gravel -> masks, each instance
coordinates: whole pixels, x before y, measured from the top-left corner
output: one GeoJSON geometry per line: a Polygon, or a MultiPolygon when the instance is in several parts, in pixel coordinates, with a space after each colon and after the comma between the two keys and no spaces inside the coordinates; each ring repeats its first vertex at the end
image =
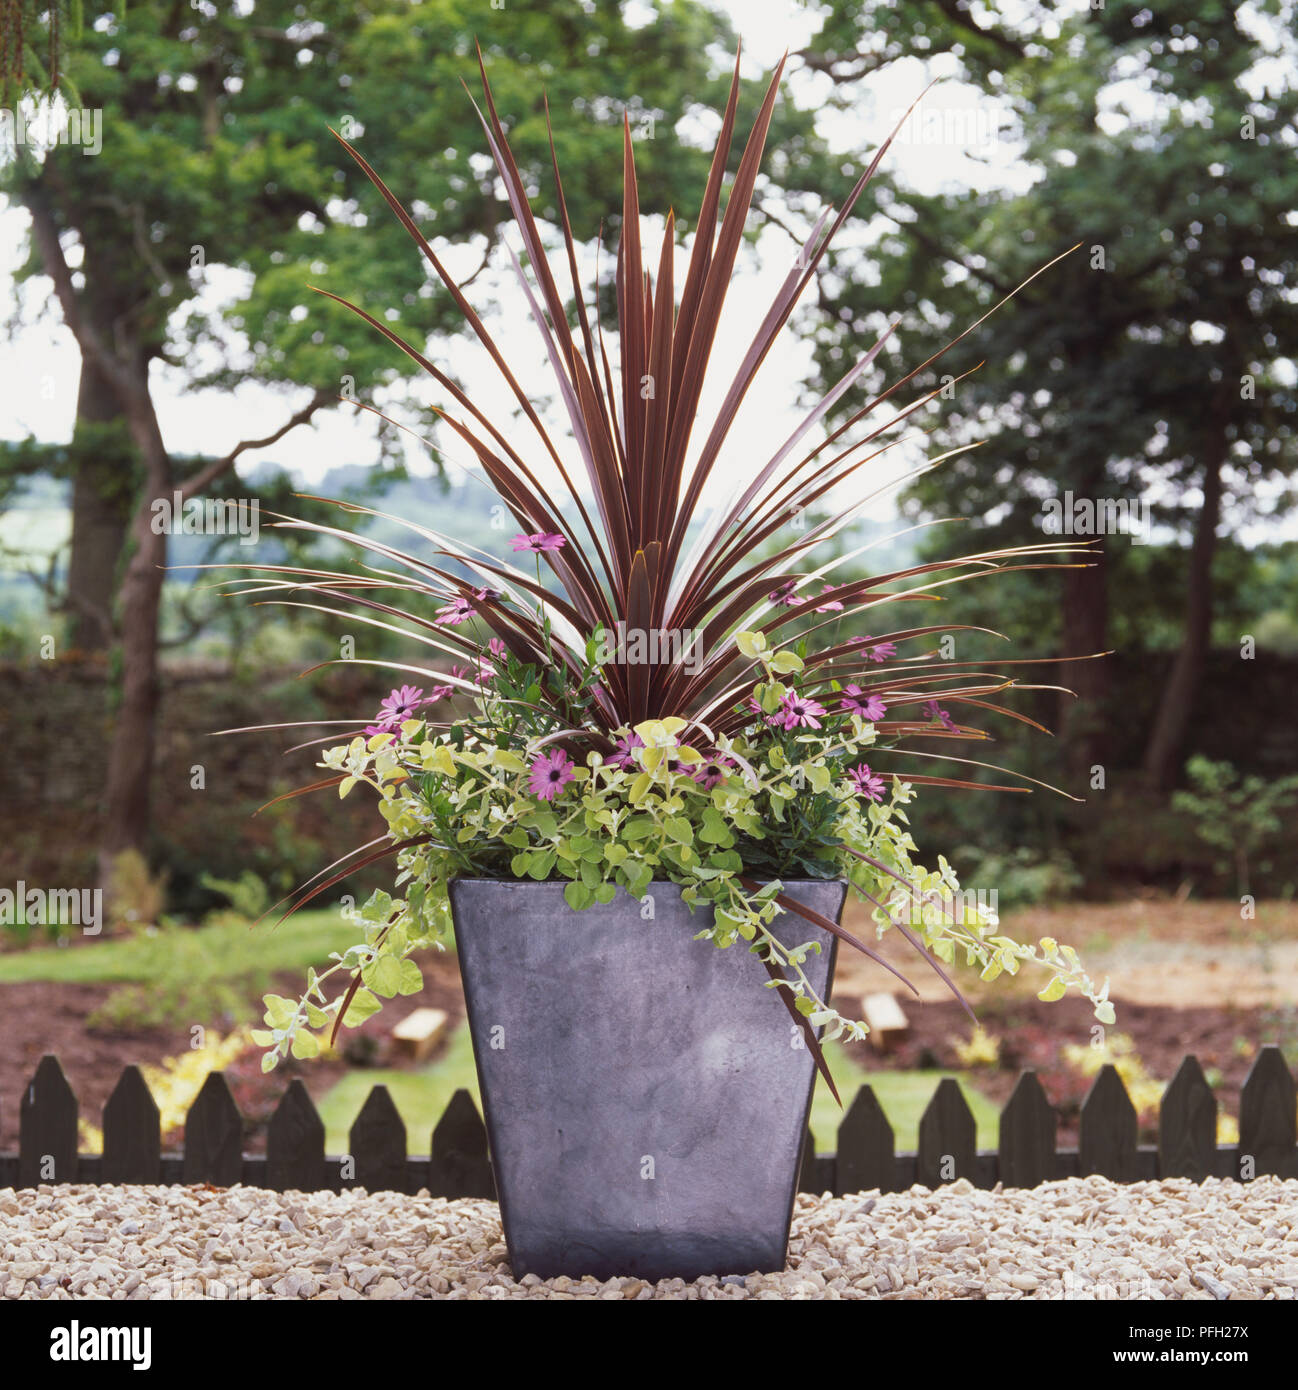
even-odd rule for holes
{"type": "Polygon", "coordinates": [[[1079,1299],[1293,1299],[1298,1296],[1298,1181],[1263,1176],[1251,1182],[1173,1180],[1119,1185],[1094,1177],[1049,1183],[1035,1189],[982,1191],[962,1180],[934,1192],[919,1186],[894,1194],[863,1193],[841,1198],[798,1196],[786,1271],[648,1283],[638,1279],[511,1278],[495,1203],[381,1193],[278,1192],[244,1187],[72,1186],[0,1191],[0,1295],[11,1298],[597,1299],[1079,1299]]]}

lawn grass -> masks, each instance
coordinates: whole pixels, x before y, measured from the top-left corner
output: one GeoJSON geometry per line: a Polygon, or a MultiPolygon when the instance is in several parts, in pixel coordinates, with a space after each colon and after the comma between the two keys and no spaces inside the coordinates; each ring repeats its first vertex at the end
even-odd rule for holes
{"type": "Polygon", "coordinates": [[[817,1079],[810,1122],[818,1153],[831,1153],[837,1149],[837,1129],[861,1084],[870,1084],[893,1129],[897,1152],[917,1150],[919,1122],[941,1080],[949,1076],[958,1081],[975,1120],[979,1150],[994,1149],[998,1141],[998,1111],[993,1102],[976,1089],[974,1079],[967,1073],[933,1070],[866,1070],[857,1060],[868,1055],[858,1044],[849,1051],[839,1044],[830,1043],[825,1046],[826,1059],[845,1106],[841,1111],[821,1078],[817,1079]]]}
{"type": "MultiPolygon", "coordinates": [[[[410,1153],[428,1153],[432,1130],[457,1088],[467,1088],[482,1111],[468,1028],[462,1023],[453,1033],[446,1051],[435,1061],[417,1070],[357,1069],[343,1078],[316,1104],[326,1127],[326,1149],[330,1154],[349,1152],[348,1133],[373,1084],[385,1084],[406,1125],[410,1153]]],[[[869,1081],[894,1127],[898,1151],[916,1149],[919,1120],[941,1079],[954,1073],[934,1071],[864,1071],[854,1059],[861,1054],[832,1044],[826,1048],[829,1064],[845,1104],[849,1106],[859,1084],[869,1081]]],[[[817,1083],[810,1120],[819,1153],[836,1149],[836,1132],[843,1115],[823,1081],[817,1083]]],[[[997,1111],[990,1101],[957,1074],[977,1123],[979,1149],[996,1147],[997,1111]]]]}
{"type": "Polygon", "coordinates": [[[436,1061],[416,1070],[355,1069],[338,1081],[316,1104],[326,1129],[326,1152],[330,1154],[350,1152],[349,1131],[373,1085],[385,1085],[407,1128],[408,1151],[413,1154],[426,1154],[430,1151],[432,1131],[456,1090],[468,1088],[481,1112],[481,1102],[468,1027],[462,1023],[451,1035],[446,1049],[436,1061]]]}
{"type": "Polygon", "coordinates": [[[342,951],[357,939],[357,928],[344,922],[337,911],[303,911],[276,926],[269,921],[255,928],[237,920],[201,927],[167,927],[101,942],[0,953],[0,983],[51,981],[70,983],[149,983],[165,972],[169,956],[199,954],[206,973],[213,979],[244,976],[254,962],[260,971],[275,973],[285,969],[304,972],[309,965],[320,966],[331,951],[342,951]]]}

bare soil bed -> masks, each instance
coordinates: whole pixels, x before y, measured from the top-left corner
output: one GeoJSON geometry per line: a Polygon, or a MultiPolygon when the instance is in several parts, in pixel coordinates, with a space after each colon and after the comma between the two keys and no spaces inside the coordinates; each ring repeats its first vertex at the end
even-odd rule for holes
{"type": "MultiPolygon", "coordinates": [[[[87,1028],[86,1020],[112,991],[113,986],[47,982],[0,984],[0,1150],[11,1151],[18,1146],[19,1098],[43,1054],[56,1054],[79,1102],[81,1116],[97,1126],[101,1124],[102,1109],[127,1064],[158,1063],[185,1052],[191,1044],[188,1029],[144,1029],[132,1031],[87,1028]]],[[[419,1006],[446,1010],[454,1027],[465,1013],[455,958],[431,953],[421,960],[426,987],[417,995],[394,997],[359,1029],[348,1030],[345,1053],[300,1064],[291,1060],[267,1075],[260,1071],[260,1052],[253,1048],[224,1070],[246,1126],[245,1152],[264,1151],[265,1127],[291,1076],[300,1077],[314,1098],[325,1094],[351,1067],[350,1056],[386,1066],[403,1066],[404,1062],[391,1056],[391,1033],[398,1023],[419,1006]]],[[[295,972],[276,979],[274,988],[294,998],[301,989],[301,976],[295,972]]],[[[164,1142],[164,1149],[181,1147],[179,1133],[164,1142]]]]}
{"type": "MultiPolygon", "coordinates": [[[[1298,1062],[1293,1030],[1298,1014],[1258,1008],[1173,1007],[1133,1003],[1117,998],[1117,1029],[1131,1037],[1150,1076],[1167,1083],[1186,1054],[1195,1055],[1209,1076],[1223,1112],[1238,1117],[1240,1089],[1260,1043],[1280,1042],[1292,1069],[1298,1062]]],[[[1048,1005],[1037,1000],[983,1001],[976,1007],[981,1026],[1000,1044],[999,1064],[977,1066],[968,1072],[971,1083],[1001,1107],[1008,1099],[1022,1068],[1035,1069],[1048,1097],[1059,1113],[1059,1140],[1062,1146],[1076,1145],[1079,1108],[1092,1080],[1065,1060],[1064,1047],[1089,1044],[1095,1019],[1087,1002],[1068,998],[1048,1005]]],[[[954,1000],[905,1005],[911,1036],[893,1052],[882,1057],[866,1044],[855,1055],[868,1070],[962,1069],[955,1045],[968,1039],[972,1025],[965,1011],[954,1000]]],[[[1156,1140],[1152,1113],[1142,1123],[1142,1143],[1156,1140]]]]}

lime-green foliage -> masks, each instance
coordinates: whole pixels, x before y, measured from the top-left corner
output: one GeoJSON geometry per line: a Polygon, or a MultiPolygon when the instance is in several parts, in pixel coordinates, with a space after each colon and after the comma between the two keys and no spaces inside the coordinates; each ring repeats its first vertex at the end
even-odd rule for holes
{"type": "Polygon", "coordinates": [[[200,881],[203,887],[221,893],[226,896],[234,913],[250,921],[257,921],[272,906],[270,892],[263,880],[253,870],[245,869],[238,879],[222,879],[207,873],[202,874],[200,881]]]}
{"type": "MultiPolygon", "coordinates": [[[[738,632],[734,644],[764,675],[751,687],[758,709],[733,736],[718,733],[709,752],[683,741],[687,721],[673,715],[613,731],[627,751],[623,760],[591,750],[583,766],[558,751],[563,781],[542,801],[534,788],[537,726],[535,692],[544,674],[507,654],[491,691],[484,684],[475,713],[442,730],[414,717],[324,751],[321,765],[337,773],[340,797],[362,784],[375,793],[397,855],[404,898],[379,891],[354,915],[364,935],[319,975],[312,970],[299,1000],[267,995],[264,1029],[254,1031],[267,1071],[285,1056],[312,1057],[347,999],[343,1025],[356,1026],[381,1008],[381,998],[417,991],[421,978],[408,953],[448,934],[447,883],[462,876],[566,881],[565,900],[574,911],[610,902],[619,887],[643,903],[655,879],[681,884],[683,902],[713,910],[698,933],[720,948],[751,949],[777,974],[792,1012],[829,1039],[865,1037],[865,1024],[842,1017],[820,994],[803,967],[816,942],[783,945],[768,928],[780,914],[781,876],[848,879],[883,929],[907,915],[933,954],[952,964],[958,949],[987,982],[1028,962],[1050,972],[1043,998],[1059,998],[1070,984],[1092,1000],[1105,1022],[1112,1008],[1071,949],[1046,938],[1032,947],[995,933],[995,922],[965,909],[953,871],[941,856],[937,872],[917,864],[904,808],[913,798],[912,788],[895,776],[889,790],[878,777],[878,800],[861,797],[847,774],[852,765],[888,743],[859,712],[817,710],[825,723],[781,725],[779,715],[801,696],[805,646],[776,650],[761,633],[738,632]],[[329,998],[321,986],[327,976],[360,970],[363,988],[329,998]]],[[[599,670],[589,652],[561,727],[577,727],[587,686],[599,670]]],[[[419,691],[392,697],[418,702],[419,691]]]]}
{"type": "Polygon", "coordinates": [[[39,980],[120,985],[89,1020],[96,1025],[118,1027],[209,1025],[224,1017],[237,1023],[253,1016],[253,1006],[277,971],[302,971],[322,953],[346,948],[354,932],[335,912],[301,912],[275,928],[268,923],[253,929],[248,922],[231,918],[198,929],[173,926],[137,930],[128,938],[87,945],[0,954],[0,984],[39,980]]]}
{"type": "Polygon", "coordinates": [[[149,927],[159,922],[166,902],[166,888],[165,875],[156,875],[150,871],[147,861],[138,850],[127,849],[115,856],[112,862],[110,890],[108,896],[114,925],[149,927]]]}

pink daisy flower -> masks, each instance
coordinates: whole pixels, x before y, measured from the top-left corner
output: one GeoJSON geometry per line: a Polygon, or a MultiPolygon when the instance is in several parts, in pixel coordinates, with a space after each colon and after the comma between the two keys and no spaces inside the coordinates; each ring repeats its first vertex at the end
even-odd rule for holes
{"type": "Polygon", "coordinates": [[[492,637],[488,643],[488,652],[499,661],[506,661],[508,653],[503,640],[497,637],[492,637]]]}
{"type": "Polygon", "coordinates": [[[382,703],[375,717],[376,722],[365,729],[365,736],[395,732],[401,723],[415,716],[416,711],[424,705],[435,702],[444,693],[451,694],[449,687],[436,687],[430,696],[426,697],[422,689],[407,685],[392,690],[382,703]]]}
{"type": "Polygon", "coordinates": [[[769,715],[765,713],[759,701],[754,697],[749,696],[745,702],[745,708],[755,717],[761,719],[768,724],[783,724],[784,714],[778,711],[769,715]]]}
{"type": "Polygon", "coordinates": [[[644,747],[643,741],[638,734],[632,732],[626,737],[619,740],[616,752],[606,759],[606,765],[623,769],[627,769],[635,765],[635,760],[632,755],[634,750],[644,747]]]}
{"type": "Polygon", "coordinates": [[[717,754],[696,765],[690,776],[705,790],[711,790],[725,780],[734,770],[735,764],[723,755],[717,754]]]}
{"type": "Polygon", "coordinates": [[[794,606],[803,601],[794,593],[796,580],[787,580],[768,594],[768,600],[775,604],[783,606],[794,606]]]}
{"type": "MultiPolygon", "coordinates": [[[[844,606],[842,602],[837,600],[832,600],[817,606],[816,611],[820,612],[843,611],[844,606]]],[[[822,591],[822,596],[833,592],[833,586],[826,586],[822,591]]]]}
{"type": "Polygon", "coordinates": [[[529,790],[536,796],[545,801],[552,801],[567,784],[574,780],[575,774],[570,758],[561,748],[542,754],[536,758],[530,769],[529,790]]]}
{"type": "Polygon", "coordinates": [[[936,701],[929,701],[922,708],[925,715],[931,720],[936,720],[946,731],[957,732],[957,727],[946,710],[938,705],[936,701]]]}
{"type": "Polygon", "coordinates": [[[376,719],[382,723],[397,724],[414,716],[416,710],[423,704],[427,702],[422,689],[407,685],[393,689],[381,704],[376,719]]]}
{"type": "Polygon", "coordinates": [[[863,718],[871,722],[877,722],[886,713],[887,705],[880,697],[871,695],[861,698],[864,693],[857,684],[847,684],[843,689],[840,699],[841,707],[846,711],[857,713],[863,718]]]}
{"type": "Polygon", "coordinates": [[[787,730],[803,727],[818,729],[822,726],[817,717],[826,713],[825,707],[816,701],[806,697],[790,694],[783,697],[780,703],[780,707],[772,721],[781,724],[787,730]]]}
{"type": "Polygon", "coordinates": [[[531,535],[521,534],[512,538],[510,544],[513,552],[542,553],[556,551],[566,544],[565,538],[560,534],[539,532],[531,535]]]}
{"type": "Polygon", "coordinates": [[[888,659],[896,656],[896,647],[894,643],[885,641],[879,641],[867,636],[856,640],[851,644],[860,647],[870,646],[872,648],[866,654],[869,660],[876,663],[881,663],[888,659]]]}
{"type": "Polygon", "coordinates": [[[434,620],[437,625],[459,625],[473,616],[475,611],[472,603],[465,596],[458,596],[439,610],[434,620]]]}
{"type": "Polygon", "coordinates": [[[885,784],[883,778],[874,773],[865,762],[848,771],[848,779],[857,794],[875,802],[882,801],[885,789],[885,784]]]}

